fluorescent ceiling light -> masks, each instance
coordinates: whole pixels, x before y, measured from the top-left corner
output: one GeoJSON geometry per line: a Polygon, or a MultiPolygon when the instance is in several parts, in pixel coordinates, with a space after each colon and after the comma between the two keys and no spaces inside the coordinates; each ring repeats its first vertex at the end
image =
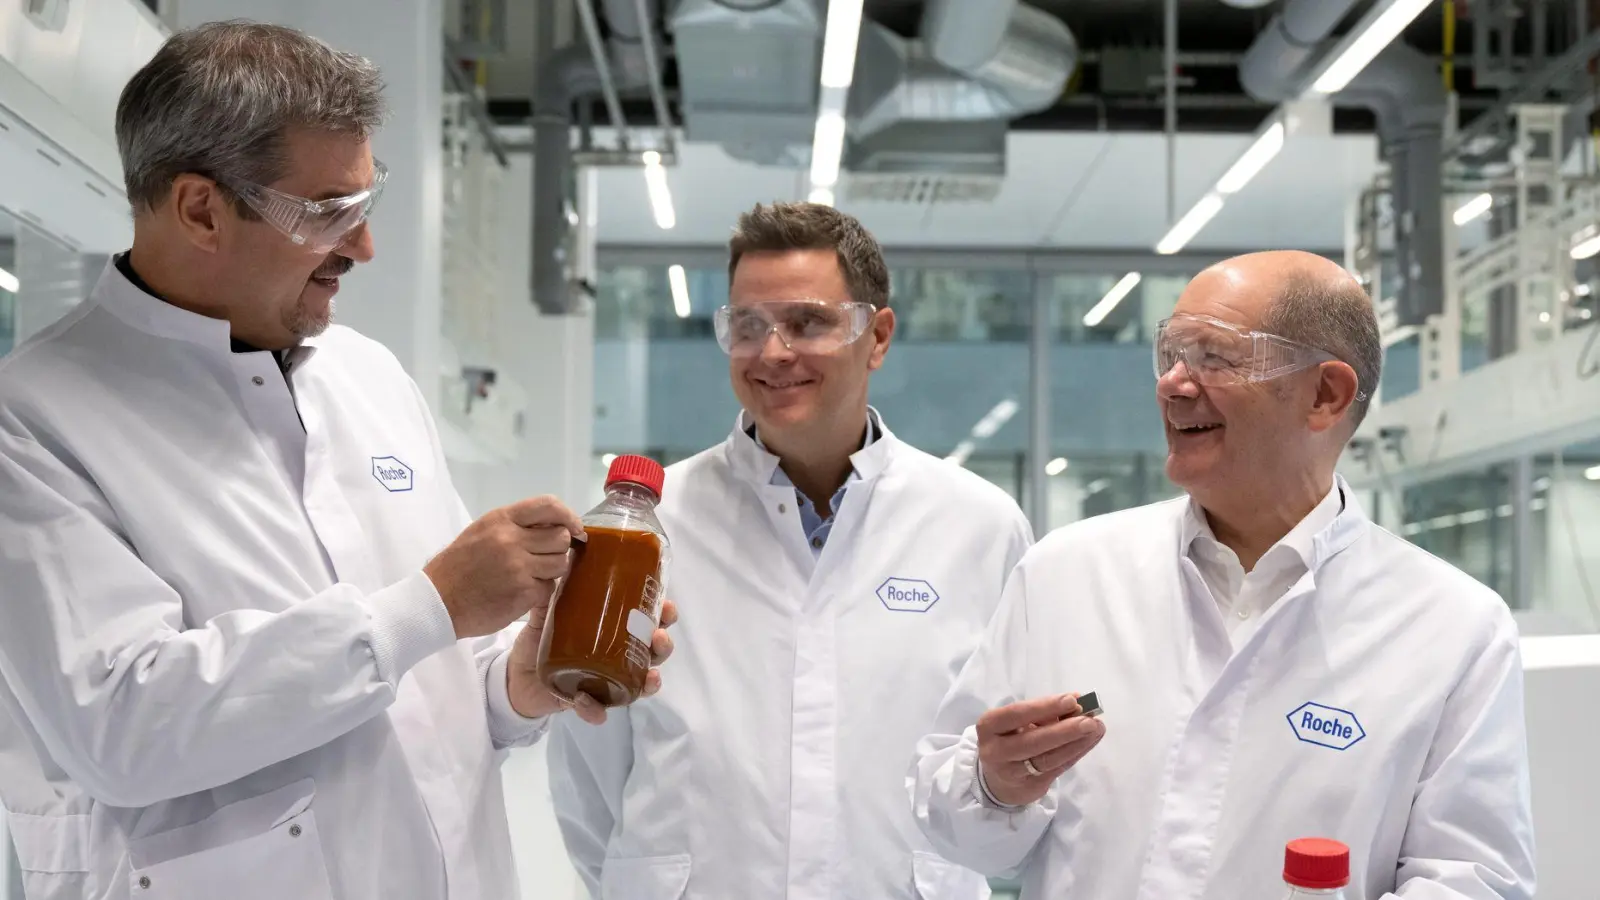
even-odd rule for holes
{"type": "Polygon", "coordinates": [[[825,88],[848,88],[852,83],[862,16],[863,0],[830,0],[828,7],[821,70],[821,86],[825,88]]]}
{"type": "Polygon", "coordinates": [[[1216,193],[1210,193],[1201,200],[1181,219],[1176,223],[1157,245],[1156,250],[1157,254],[1168,255],[1177,253],[1219,212],[1223,205],[1223,197],[1216,193]]]}
{"type": "Polygon", "coordinates": [[[603,465],[609,467],[614,462],[618,455],[609,453],[602,456],[601,461],[603,465]]]}
{"type": "Polygon", "coordinates": [[[986,439],[992,436],[1015,414],[1019,407],[1016,401],[1008,398],[996,404],[973,428],[971,433],[974,438],[981,439],[986,439]]]}
{"type": "Polygon", "coordinates": [[[686,274],[683,266],[675,264],[670,266],[668,270],[669,280],[675,311],[678,317],[683,318],[689,317],[691,310],[690,299],[686,279],[686,274]]]}
{"type": "Polygon", "coordinates": [[[1571,247],[1570,254],[1571,258],[1576,260],[1587,259],[1600,253],[1600,234],[1596,234],[1585,239],[1571,247]]]}
{"type": "Polygon", "coordinates": [[[841,162],[846,123],[841,113],[830,111],[819,113],[815,126],[810,173],[810,182],[813,187],[832,188],[837,181],[841,162]]]}
{"type": "Polygon", "coordinates": [[[1453,215],[1453,221],[1458,226],[1462,226],[1488,212],[1493,207],[1493,196],[1488,193],[1481,193],[1468,201],[1458,208],[1453,215]]]}
{"type": "Polygon", "coordinates": [[[1050,476],[1058,475],[1068,468],[1068,460],[1063,457],[1058,457],[1051,460],[1046,464],[1045,469],[1046,474],[1050,476]]]}
{"type": "Polygon", "coordinates": [[[1142,280],[1139,272],[1129,272],[1119,280],[1085,316],[1082,321],[1085,327],[1097,327],[1120,302],[1142,280]]]}
{"type": "Polygon", "coordinates": [[[1359,35],[1348,43],[1332,64],[1328,66],[1312,85],[1312,91],[1322,94],[1332,94],[1344,89],[1380,52],[1400,35],[1421,12],[1432,4],[1435,0],[1394,0],[1376,18],[1367,22],[1364,28],[1358,27],[1359,35]]]}
{"type": "Polygon", "coordinates": [[[1584,475],[1586,479],[1594,481],[1600,481],[1600,465],[1592,467],[1585,470],[1584,475]]]}
{"type": "Polygon", "coordinates": [[[809,202],[829,206],[833,206],[835,202],[835,196],[832,189],[824,187],[816,187],[811,190],[808,197],[809,202]]]}
{"type": "Polygon", "coordinates": [[[974,442],[970,440],[963,440],[954,448],[950,454],[945,457],[946,461],[952,462],[962,466],[976,448],[974,442]]]}
{"type": "Polygon", "coordinates": [[[1216,190],[1222,194],[1233,194],[1240,190],[1262,170],[1283,148],[1286,131],[1284,123],[1280,120],[1268,127],[1222,177],[1217,183],[1216,190]]]}
{"type": "Polygon", "coordinates": [[[671,196],[659,153],[654,150],[643,153],[645,179],[655,220],[658,226],[663,229],[672,229],[675,225],[675,213],[671,196]]]}
{"type": "Polygon", "coordinates": [[[12,273],[0,267],[0,289],[14,294],[20,292],[20,283],[17,277],[12,273]]]}

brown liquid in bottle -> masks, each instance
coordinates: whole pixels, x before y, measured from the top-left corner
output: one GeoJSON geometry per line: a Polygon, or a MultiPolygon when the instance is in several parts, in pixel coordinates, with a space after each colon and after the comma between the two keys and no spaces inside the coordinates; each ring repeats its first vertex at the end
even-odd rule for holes
{"type": "Polygon", "coordinates": [[[651,661],[650,642],[656,627],[661,590],[658,576],[662,552],[658,537],[653,532],[586,526],[587,541],[574,543],[574,557],[568,574],[552,603],[542,636],[539,659],[541,678],[552,693],[569,700],[585,692],[607,707],[627,705],[641,696],[651,661]]]}

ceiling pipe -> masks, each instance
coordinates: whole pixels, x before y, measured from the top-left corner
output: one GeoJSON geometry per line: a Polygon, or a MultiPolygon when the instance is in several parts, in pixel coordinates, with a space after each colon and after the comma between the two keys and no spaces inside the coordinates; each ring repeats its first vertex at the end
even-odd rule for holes
{"type": "Polygon", "coordinates": [[[1398,285],[1399,326],[1422,325],[1429,317],[1443,312],[1443,130],[1448,108],[1446,93],[1433,61],[1407,44],[1396,42],[1383,49],[1332,101],[1339,105],[1364,105],[1375,114],[1381,153],[1389,165],[1394,218],[1398,285]]]}
{"type": "Polygon", "coordinates": [[[1272,18],[1240,60],[1238,71],[1241,85],[1247,93],[1259,100],[1276,103],[1295,98],[1302,88],[1311,68],[1328,51],[1323,43],[1351,10],[1358,4],[1358,0],[1289,0],[1278,14],[1272,18]]]}
{"type": "MultiPolygon", "coordinates": [[[[575,44],[550,53],[540,65],[533,105],[533,141],[531,293],[535,306],[544,314],[565,315],[573,310],[570,239],[573,232],[567,210],[573,165],[571,138],[573,104],[580,98],[603,94],[621,145],[627,146],[626,123],[622,120],[618,93],[646,87],[653,67],[643,39],[656,16],[660,0],[605,0],[604,7],[612,37],[602,44],[592,22],[591,0],[576,0],[589,45],[575,44]]],[[[545,3],[544,26],[553,18],[552,3],[545,3]]]]}

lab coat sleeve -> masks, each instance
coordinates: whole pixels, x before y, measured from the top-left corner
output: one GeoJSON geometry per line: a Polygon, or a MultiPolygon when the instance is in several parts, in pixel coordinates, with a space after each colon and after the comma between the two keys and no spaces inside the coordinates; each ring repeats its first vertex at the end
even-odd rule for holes
{"type": "Polygon", "coordinates": [[[999,607],[977,652],[970,658],[940,706],[932,733],[919,741],[908,782],[914,817],[924,834],[940,854],[951,861],[989,876],[1010,876],[1017,873],[1053,819],[1056,809],[1055,788],[1038,802],[1013,810],[1001,810],[986,802],[977,780],[977,751],[976,722],[987,710],[1026,699],[1025,666],[1029,587],[1026,556],[1009,576],[999,607]]]}
{"type": "Polygon", "coordinates": [[[1417,787],[1401,851],[1397,876],[1398,896],[1410,900],[1530,900],[1535,894],[1535,868],[1529,767],[1525,728],[1522,668],[1517,630],[1506,612],[1490,644],[1476,653],[1465,675],[1447,701],[1417,787]]]}
{"type": "Polygon", "coordinates": [[[263,611],[241,596],[237,609],[203,622],[186,622],[183,597],[136,556],[107,502],[88,478],[30,437],[0,429],[0,672],[49,755],[91,796],[116,807],[140,807],[220,786],[323,745],[376,716],[393,702],[400,679],[417,662],[455,643],[454,627],[434,587],[421,571],[372,594],[342,583],[279,612],[263,611]]]}
{"type": "Polygon", "coordinates": [[[629,710],[613,709],[604,724],[595,727],[574,716],[560,716],[551,730],[548,746],[550,783],[555,814],[571,861],[592,897],[601,897],[600,880],[611,837],[622,816],[623,795],[633,766],[633,740],[629,710]]]}

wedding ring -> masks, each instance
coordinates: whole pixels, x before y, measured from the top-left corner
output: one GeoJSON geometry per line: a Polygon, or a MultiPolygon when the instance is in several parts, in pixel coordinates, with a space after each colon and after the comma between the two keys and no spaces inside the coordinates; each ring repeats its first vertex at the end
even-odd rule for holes
{"type": "Polygon", "coordinates": [[[1043,774],[1034,764],[1031,758],[1023,761],[1024,767],[1029,774],[1035,777],[1041,777],[1043,774]]]}

